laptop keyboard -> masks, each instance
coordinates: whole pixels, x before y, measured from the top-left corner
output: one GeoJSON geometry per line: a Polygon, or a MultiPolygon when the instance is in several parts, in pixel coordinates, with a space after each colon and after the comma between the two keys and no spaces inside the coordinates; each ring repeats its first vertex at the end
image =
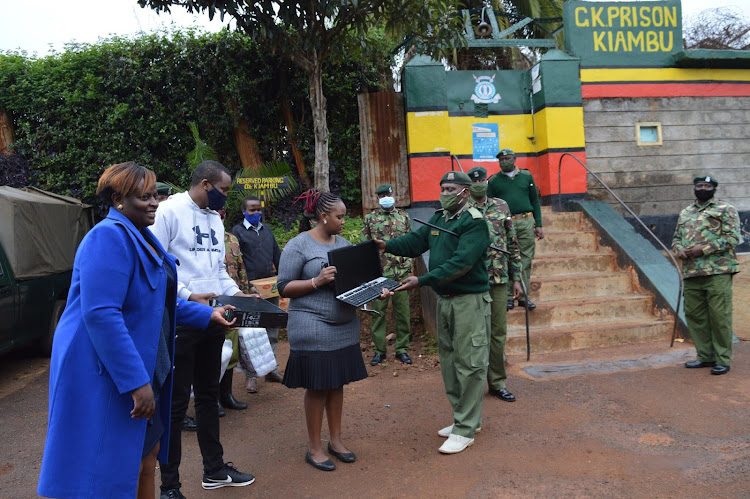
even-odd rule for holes
{"type": "Polygon", "coordinates": [[[358,307],[376,299],[381,295],[383,287],[392,291],[401,285],[400,283],[393,280],[381,277],[362,285],[354,290],[348,292],[338,296],[337,298],[353,306],[358,307]]]}

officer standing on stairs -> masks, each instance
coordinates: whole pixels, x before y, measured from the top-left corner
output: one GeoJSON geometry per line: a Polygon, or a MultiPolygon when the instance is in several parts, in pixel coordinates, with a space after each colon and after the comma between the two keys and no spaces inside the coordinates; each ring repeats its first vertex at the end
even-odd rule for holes
{"type": "Polygon", "coordinates": [[[475,434],[480,430],[484,392],[483,387],[486,378],[489,355],[489,335],[491,314],[488,276],[483,257],[490,243],[487,225],[479,211],[469,206],[471,179],[464,172],[450,171],[440,179],[440,202],[443,209],[436,212],[428,222],[437,229],[424,225],[409,233],[387,241],[375,239],[380,251],[414,258],[429,250],[429,272],[421,276],[408,276],[395,291],[403,291],[423,286],[431,286],[437,295],[436,317],[440,365],[447,396],[453,410],[453,423],[439,430],[437,434],[448,439],[439,449],[440,453],[451,454],[461,452],[474,443],[475,434]],[[456,234],[447,234],[438,229],[446,229],[456,234]]]}
{"type": "MultiPolygon", "coordinates": [[[[502,199],[508,204],[511,211],[518,241],[522,264],[522,277],[526,290],[529,290],[532,260],[535,254],[535,238],[544,239],[544,233],[542,227],[541,206],[534,179],[529,171],[520,169],[515,164],[515,154],[513,150],[506,148],[499,151],[498,156],[501,172],[492,176],[489,181],[487,196],[502,199]]],[[[535,309],[536,305],[530,301],[529,297],[525,296],[523,301],[519,299],[518,306],[527,306],[524,300],[528,301],[529,310],[535,309]]],[[[515,306],[513,298],[509,298],[507,304],[509,310],[515,306]]]]}
{"type": "Polygon", "coordinates": [[[729,372],[732,355],[732,277],[740,271],[735,249],[740,240],[740,221],[737,211],[731,204],[713,198],[719,181],[710,176],[699,176],[694,178],[694,190],[696,201],[682,211],[679,216],[672,247],[678,258],[682,260],[682,272],[684,280],[684,312],[697,353],[697,360],[685,363],[686,368],[712,367],[711,374],[720,375],[729,372]]]}
{"type": "Polygon", "coordinates": [[[507,333],[507,302],[524,295],[520,284],[521,276],[521,260],[516,233],[507,203],[501,199],[487,197],[488,182],[486,168],[475,167],[467,172],[473,183],[470,188],[471,197],[469,203],[483,214],[489,228],[490,244],[510,252],[511,257],[490,248],[486,251],[485,261],[489,276],[491,302],[491,323],[489,363],[487,376],[489,394],[507,402],[514,402],[517,398],[506,389],[505,348],[507,333]],[[508,282],[510,277],[512,284],[512,294],[509,295],[508,282]]]}
{"type": "MultiPolygon", "coordinates": [[[[375,345],[373,357],[370,364],[374,366],[386,359],[386,313],[389,302],[391,301],[396,332],[395,357],[404,364],[413,364],[407,352],[410,340],[410,310],[408,293],[395,293],[389,299],[377,300],[371,304],[373,310],[380,312],[372,316],[372,335],[375,345]]],[[[392,184],[379,185],[375,192],[379,199],[380,208],[365,215],[361,237],[362,241],[373,239],[388,240],[411,232],[411,221],[407,212],[395,207],[392,184]]],[[[393,255],[380,255],[384,277],[401,282],[411,273],[413,265],[412,259],[393,255]]]]}

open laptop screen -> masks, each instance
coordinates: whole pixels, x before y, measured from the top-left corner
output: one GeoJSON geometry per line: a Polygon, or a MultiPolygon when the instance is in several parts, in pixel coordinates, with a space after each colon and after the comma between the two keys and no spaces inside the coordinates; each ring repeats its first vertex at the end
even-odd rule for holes
{"type": "Polygon", "coordinates": [[[335,266],[337,270],[334,282],[336,294],[340,295],[365,283],[382,276],[382,269],[380,261],[380,255],[374,241],[370,240],[361,243],[329,251],[328,253],[329,265],[335,266]]]}

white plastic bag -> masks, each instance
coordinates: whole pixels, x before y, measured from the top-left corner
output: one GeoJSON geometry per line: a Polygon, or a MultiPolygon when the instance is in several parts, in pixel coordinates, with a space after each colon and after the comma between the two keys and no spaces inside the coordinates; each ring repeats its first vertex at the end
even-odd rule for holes
{"type": "Polygon", "coordinates": [[[272,371],[276,368],[276,360],[271,347],[265,328],[239,328],[239,340],[240,354],[239,363],[244,370],[248,370],[251,366],[258,377],[264,376],[272,371]]]}
{"type": "Polygon", "coordinates": [[[221,365],[219,381],[221,381],[231,359],[233,351],[232,343],[231,339],[225,339],[222,348],[221,361],[221,365]]]}

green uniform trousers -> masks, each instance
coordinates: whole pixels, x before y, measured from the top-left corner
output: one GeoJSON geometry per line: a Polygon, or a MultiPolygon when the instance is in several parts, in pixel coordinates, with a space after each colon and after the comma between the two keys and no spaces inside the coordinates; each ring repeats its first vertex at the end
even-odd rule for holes
{"type": "Polygon", "coordinates": [[[697,360],[704,362],[715,362],[719,365],[730,366],[732,354],[732,316],[733,310],[732,273],[715,275],[684,278],[684,310],[689,330],[697,352],[697,360]]]}
{"type": "Polygon", "coordinates": [[[522,279],[526,290],[530,291],[530,279],[532,262],[535,255],[535,222],[533,216],[529,216],[525,218],[514,219],[514,226],[516,230],[522,266],[522,279]]]}
{"type": "Polygon", "coordinates": [[[371,302],[371,308],[381,314],[373,314],[372,321],[372,336],[375,344],[374,351],[382,354],[386,354],[386,311],[391,300],[396,332],[395,353],[406,353],[409,347],[410,341],[410,317],[409,292],[398,292],[386,299],[371,302]]]}
{"type": "Polygon", "coordinates": [[[231,329],[225,331],[225,339],[228,339],[232,341],[232,349],[233,349],[227,369],[228,370],[232,369],[237,366],[239,358],[239,348],[238,344],[239,338],[239,329],[231,329]]]}
{"type": "Polygon", "coordinates": [[[446,297],[437,295],[437,316],[438,350],[446,393],[453,410],[453,433],[464,437],[473,438],[477,427],[481,425],[482,408],[489,355],[490,307],[491,300],[489,292],[446,297]]]}
{"type": "Polygon", "coordinates": [[[497,390],[506,388],[505,352],[505,348],[507,336],[507,310],[508,288],[509,283],[503,284],[491,285],[490,292],[490,296],[492,300],[491,307],[491,323],[489,353],[489,363],[487,375],[487,381],[490,388],[497,390]]]}

